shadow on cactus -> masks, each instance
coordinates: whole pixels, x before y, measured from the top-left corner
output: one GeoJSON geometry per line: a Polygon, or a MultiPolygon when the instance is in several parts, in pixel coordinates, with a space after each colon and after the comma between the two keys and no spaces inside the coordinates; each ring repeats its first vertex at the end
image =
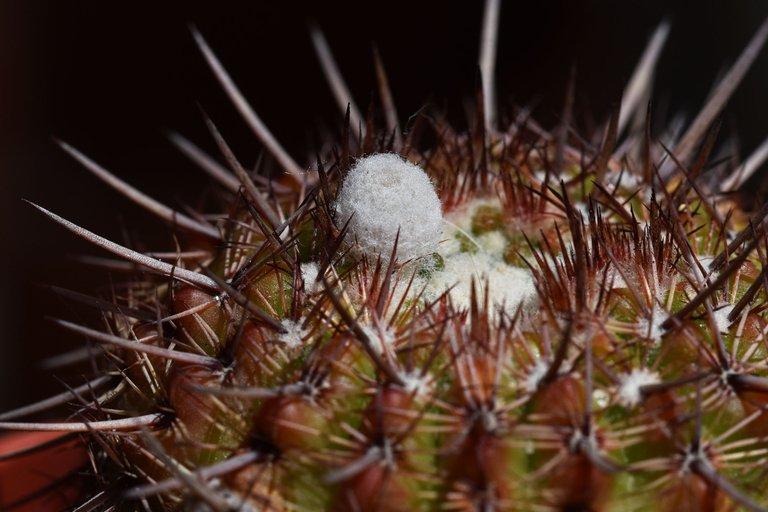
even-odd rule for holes
{"type": "MultiPolygon", "coordinates": [[[[457,131],[439,115],[420,115],[401,127],[378,55],[379,108],[364,118],[349,95],[321,31],[313,28],[312,39],[345,118],[340,139],[307,170],[286,153],[254,112],[200,34],[192,31],[206,61],[241,115],[284,172],[270,179],[245,170],[209,118],[205,120],[226,166],[178,134],[171,141],[219,183],[224,214],[178,213],[142,194],[66,143],[61,147],[101,179],[174,226],[184,242],[175,254],[143,254],[104,239],[36,205],[50,219],[120,258],[103,264],[123,277],[108,300],[65,290],[60,293],[98,308],[104,321],[99,329],[55,319],[60,326],[88,338],[94,374],[62,395],[0,416],[3,430],[81,433],[87,449],[91,488],[74,510],[410,511],[415,510],[765,510],[768,443],[768,367],[766,363],[766,207],[750,217],[730,198],[767,157],[762,149],[739,166],[713,157],[720,113],[768,36],[765,22],[686,131],[651,134],[648,104],[654,68],[669,29],[665,23],[653,34],[620,106],[592,140],[570,133],[571,83],[561,126],[549,134],[521,111],[504,122],[497,120],[493,82],[499,0],[487,1],[479,62],[482,79],[469,132],[457,131]],[[17,421],[71,403],[71,420],[59,423],[17,421]]],[[[29,448],[0,457],[0,465],[25,457],[29,448]]],[[[36,447],[41,451],[73,438],[64,434],[36,447]]]]}

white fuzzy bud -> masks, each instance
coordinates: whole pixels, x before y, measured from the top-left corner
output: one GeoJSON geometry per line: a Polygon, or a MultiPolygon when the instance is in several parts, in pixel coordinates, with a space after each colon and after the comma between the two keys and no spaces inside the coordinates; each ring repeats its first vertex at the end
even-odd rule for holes
{"type": "Polygon", "coordinates": [[[399,229],[400,233],[398,244],[397,257],[400,261],[426,256],[436,251],[442,234],[442,210],[440,201],[428,176],[419,166],[404,160],[398,155],[390,153],[381,153],[359,159],[345,177],[335,205],[337,223],[340,227],[349,221],[348,240],[355,241],[361,253],[370,256],[381,256],[386,261],[389,257],[399,229]]]}
{"type": "Polygon", "coordinates": [[[631,408],[637,406],[642,400],[641,386],[650,385],[660,382],[658,374],[656,372],[643,368],[638,369],[632,369],[630,373],[620,376],[621,383],[618,389],[617,394],[618,402],[626,407],[631,408]]]}

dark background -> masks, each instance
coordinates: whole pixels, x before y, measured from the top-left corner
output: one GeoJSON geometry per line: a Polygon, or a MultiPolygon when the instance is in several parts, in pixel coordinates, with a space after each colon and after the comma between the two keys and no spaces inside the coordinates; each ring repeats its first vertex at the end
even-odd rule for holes
{"type": "MultiPolygon", "coordinates": [[[[45,322],[46,314],[83,321],[83,311],[39,286],[53,284],[96,293],[109,281],[105,272],[87,268],[70,259],[75,254],[102,254],[23,204],[22,198],[30,199],[98,233],[137,246],[168,250],[173,244],[170,230],[102,184],[55,147],[50,136],[63,138],[154,197],[176,207],[197,202],[209,182],[163,139],[162,128],[175,128],[213,152],[199,113],[198,103],[211,114],[244,163],[256,160],[260,147],[231,108],[193,44],[186,24],[193,21],[200,29],[266,123],[299,163],[311,162],[318,134],[338,127],[339,117],[308,40],[307,21],[314,18],[324,29],[358,104],[365,109],[375,89],[370,43],[379,43],[402,121],[428,101],[446,109],[458,123],[463,119],[463,102],[473,90],[482,2],[402,2],[223,2],[209,3],[0,0],[0,273],[0,411],[61,388],[55,377],[37,369],[34,361],[77,345],[78,341],[45,322]]],[[[582,0],[522,2],[503,0],[498,71],[499,99],[506,104],[534,104],[536,117],[548,126],[557,121],[571,64],[577,68],[577,113],[600,120],[616,102],[653,28],[666,16],[672,18],[672,32],[660,64],[655,99],[660,124],[663,110],[694,115],[724,65],[733,61],[768,12],[763,0],[679,2],[603,1],[582,0]]],[[[768,51],[763,52],[728,108],[722,138],[737,134],[746,154],[768,134],[768,51]]]]}

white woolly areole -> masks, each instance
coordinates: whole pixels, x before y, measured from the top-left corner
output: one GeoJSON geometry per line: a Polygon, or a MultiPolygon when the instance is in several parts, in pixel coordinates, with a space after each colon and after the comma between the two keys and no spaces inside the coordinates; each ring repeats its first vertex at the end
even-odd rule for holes
{"type": "Polygon", "coordinates": [[[605,390],[601,389],[595,389],[592,394],[595,404],[599,407],[603,408],[608,406],[610,402],[610,396],[605,390]]]}
{"type": "Polygon", "coordinates": [[[338,225],[342,226],[349,220],[349,239],[356,241],[361,252],[370,256],[382,256],[385,260],[389,257],[399,229],[400,233],[397,252],[398,260],[403,261],[428,255],[436,251],[442,232],[442,210],[440,201],[428,176],[420,167],[404,160],[398,155],[390,153],[381,153],[359,159],[344,178],[335,206],[338,225]]]}
{"type": "Polygon", "coordinates": [[[297,348],[303,344],[303,339],[307,333],[306,329],[302,329],[300,323],[285,319],[280,323],[285,330],[285,333],[280,333],[277,338],[280,342],[284,343],[289,349],[297,348]]]}
{"type": "Polygon", "coordinates": [[[537,294],[532,275],[525,269],[508,265],[503,261],[488,254],[480,253],[458,253],[445,258],[443,269],[434,273],[427,286],[426,293],[431,298],[437,297],[448,289],[453,305],[461,309],[468,309],[471,304],[471,282],[475,282],[478,298],[482,299],[487,279],[489,287],[489,302],[496,307],[502,306],[507,313],[513,315],[521,304],[526,309],[534,307],[537,302],[537,294]]]}
{"type": "Polygon", "coordinates": [[[642,399],[642,395],[640,389],[643,386],[653,384],[660,382],[659,377],[657,373],[644,368],[634,369],[628,374],[621,375],[621,382],[617,394],[618,401],[623,405],[630,408],[639,404],[642,399]]]}
{"type": "Polygon", "coordinates": [[[633,191],[644,187],[644,180],[643,176],[625,170],[624,172],[620,171],[611,171],[604,177],[607,184],[606,189],[612,192],[616,190],[618,183],[618,187],[627,190],[633,191]]]}
{"type": "Polygon", "coordinates": [[[715,271],[711,271],[709,268],[710,264],[715,260],[714,256],[705,255],[703,256],[698,256],[697,258],[699,263],[704,270],[703,275],[701,270],[698,265],[693,265],[692,269],[694,274],[699,281],[704,281],[707,277],[711,280],[715,279],[719,276],[719,272],[715,271]]]}
{"type": "Polygon", "coordinates": [[[728,333],[731,322],[728,317],[735,307],[735,304],[727,304],[722,306],[718,309],[713,312],[714,319],[718,329],[720,333],[728,333]]]}
{"type": "Polygon", "coordinates": [[[652,340],[655,343],[659,343],[664,335],[665,330],[662,325],[668,319],[668,313],[658,305],[655,305],[652,311],[652,318],[648,319],[644,318],[639,320],[638,325],[642,337],[652,340]]]}
{"type": "Polygon", "coordinates": [[[319,270],[319,265],[314,262],[308,262],[300,265],[302,279],[304,283],[305,291],[310,294],[318,291],[322,286],[317,281],[319,270]]]}
{"type": "Polygon", "coordinates": [[[538,388],[539,384],[546,374],[549,369],[549,365],[539,359],[532,368],[526,377],[524,383],[524,387],[527,392],[534,393],[538,388]]]}
{"type": "Polygon", "coordinates": [[[428,374],[424,375],[423,376],[421,370],[400,373],[399,376],[402,381],[402,388],[408,393],[412,394],[417,398],[427,398],[432,392],[432,382],[428,374]]]}
{"type": "Polygon", "coordinates": [[[377,353],[382,354],[392,345],[393,345],[396,340],[393,334],[388,328],[379,328],[369,325],[363,325],[362,328],[369,339],[372,347],[377,353]]]}
{"type": "Polygon", "coordinates": [[[605,274],[605,280],[606,286],[612,289],[629,288],[624,278],[617,268],[611,263],[609,268],[606,274],[601,271],[598,275],[601,280],[605,274]]]}

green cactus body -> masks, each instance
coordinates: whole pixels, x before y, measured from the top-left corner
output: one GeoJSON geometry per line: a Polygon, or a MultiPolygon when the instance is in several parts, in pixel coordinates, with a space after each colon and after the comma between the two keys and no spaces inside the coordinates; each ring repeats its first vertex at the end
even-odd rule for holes
{"type": "Polygon", "coordinates": [[[662,175],[664,152],[642,132],[625,135],[624,153],[616,153],[615,119],[606,125],[603,142],[578,151],[561,139],[519,122],[489,129],[480,107],[478,123],[466,134],[439,120],[432,123],[437,144],[423,148],[413,129],[408,135],[368,123],[360,140],[348,135],[307,174],[287,174],[268,186],[257,186],[222,145],[241,187],[222,193],[231,200],[216,226],[220,238],[203,244],[207,257],[151,267],[161,276],[137,276],[131,298],[103,315],[110,336],[82,332],[105,343],[97,367],[117,376],[117,391],[97,398],[82,410],[102,488],[103,509],[328,511],[763,510],[766,506],[765,458],[768,453],[768,388],[764,212],[748,218],[711,183],[698,180],[709,149],[705,144],[697,158],[662,175]],[[125,418],[143,419],[125,427],[102,423],[125,418]]]}

